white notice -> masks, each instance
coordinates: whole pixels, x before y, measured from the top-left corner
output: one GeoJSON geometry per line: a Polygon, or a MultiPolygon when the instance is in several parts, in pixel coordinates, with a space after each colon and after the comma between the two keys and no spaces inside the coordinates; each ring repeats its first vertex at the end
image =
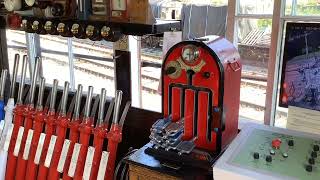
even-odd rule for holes
{"type": "Polygon", "coordinates": [[[64,142],[64,143],[60,157],[57,169],[58,172],[63,173],[65,163],[68,153],[70,145],[70,142],[67,138],[64,142]]]}
{"type": "Polygon", "coordinates": [[[99,167],[98,175],[97,179],[104,179],[105,175],[108,162],[109,154],[109,152],[104,151],[103,150],[102,155],[99,167]]]}
{"type": "Polygon", "coordinates": [[[75,172],[76,168],[79,155],[81,147],[81,144],[76,143],[74,147],[74,149],[71,160],[69,169],[68,174],[70,177],[74,177],[75,172]]]}
{"type": "Polygon", "coordinates": [[[42,133],[41,133],[38,144],[35,156],[34,163],[38,165],[39,165],[40,159],[41,156],[44,143],[46,134],[42,133]]]}
{"type": "Polygon", "coordinates": [[[90,177],[92,166],[94,156],[95,148],[90,146],[88,149],[87,156],[86,155],[86,160],[84,169],[83,178],[85,180],[89,180],[90,178],[90,177]]]}
{"type": "Polygon", "coordinates": [[[20,126],[19,129],[17,137],[15,146],[14,150],[13,155],[17,157],[19,153],[20,148],[23,135],[24,129],[25,128],[20,126]]]}
{"type": "Polygon", "coordinates": [[[24,151],[23,155],[23,159],[25,160],[29,160],[28,159],[29,154],[32,141],[33,136],[33,132],[34,132],[31,128],[28,133],[26,142],[24,151]]]}
{"type": "Polygon", "coordinates": [[[13,130],[14,126],[15,125],[11,124],[10,125],[8,129],[8,131],[5,142],[3,149],[5,152],[8,152],[9,147],[10,143],[13,130]]]}
{"type": "Polygon", "coordinates": [[[53,150],[54,152],[55,145],[57,138],[57,136],[52,135],[50,141],[50,142],[47,153],[44,165],[45,167],[49,168],[50,164],[51,164],[51,160],[53,155],[53,150]]]}

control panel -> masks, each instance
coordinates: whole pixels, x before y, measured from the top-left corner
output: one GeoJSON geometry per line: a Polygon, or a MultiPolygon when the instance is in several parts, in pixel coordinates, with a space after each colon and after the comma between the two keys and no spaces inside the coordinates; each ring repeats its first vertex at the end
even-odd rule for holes
{"type": "Polygon", "coordinates": [[[320,179],[320,137],[316,135],[308,134],[290,130],[253,124],[249,124],[243,129],[238,136],[232,143],[221,157],[215,164],[213,168],[214,179],[217,180],[229,178],[236,179],[257,179],[261,180],[266,179],[277,179],[281,180],[286,179],[313,180],[320,179]]]}

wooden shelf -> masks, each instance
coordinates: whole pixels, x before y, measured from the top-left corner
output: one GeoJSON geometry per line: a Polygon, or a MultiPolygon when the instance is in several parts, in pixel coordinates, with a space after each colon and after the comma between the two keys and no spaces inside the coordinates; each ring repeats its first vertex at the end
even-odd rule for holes
{"type": "Polygon", "coordinates": [[[26,17],[22,17],[22,19],[26,19],[31,21],[38,20],[45,23],[48,20],[58,22],[63,22],[63,23],[71,25],[75,23],[80,23],[86,25],[93,25],[98,28],[102,27],[106,25],[112,29],[118,29],[120,30],[122,34],[127,35],[144,36],[142,35],[152,35],[163,34],[164,32],[173,31],[181,31],[181,21],[156,20],[156,23],[151,25],[147,24],[141,24],[122,22],[115,22],[93,21],[84,21],[78,20],[62,19],[58,18],[46,19],[34,17],[30,17],[24,16],[26,17]]]}

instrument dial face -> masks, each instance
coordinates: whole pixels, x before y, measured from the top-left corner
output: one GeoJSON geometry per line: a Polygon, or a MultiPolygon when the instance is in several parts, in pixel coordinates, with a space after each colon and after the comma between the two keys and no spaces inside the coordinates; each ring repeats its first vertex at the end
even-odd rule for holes
{"type": "Polygon", "coordinates": [[[198,59],[199,55],[199,50],[196,46],[192,45],[188,45],[184,47],[183,47],[182,51],[182,55],[181,55],[183,60],[187,63],[193,63],[198,59]]]}
{"type": "Polygon", "coordinates": [[[110,27],[104,26],[101,28],[101,34],[104,38],[105,37],[109,36],[111,28],[110,30],[110,27]]]}
{"type": "Polygon", "coordinates": [[[118,11],[125,11],[126,9],[126,0],[112,0],[112,9],[118,11]]]}
{"type": "Polygon", "coordinates": [[[35,4],[35,0],[25,0],[25,3],[30,7],[31,7],[35,4]]]}
{"type": "Polygon", "coordinates": [[[47,21],[45,24],[44,28],[46,31],[50,31],[52,27],[52,22],[51,21],[47,21]]]}
{"type": "Polygon", "coordinates": [[[10,11],[15,11],[20,10],[22,5],[21,0],[6,0],[4,1],[4,5],[6,9],[6,10],[12,12],[10,11]]]}
{"type": "Polygon", "coordinates": [[[172,79],[176,79],[180,77],[182,72],[182,69],[180,63],[177,61],[172,61],[168,63],[165,68],[166,73],[165,74],[169,76],[172,79]]]}
{"type": "Polygon", "coordinates": [[[79,33],[79,29],[80,25],[78,24],[73,24],[71,30],[72,33],[74,34],[78,34],[79,33]]]}

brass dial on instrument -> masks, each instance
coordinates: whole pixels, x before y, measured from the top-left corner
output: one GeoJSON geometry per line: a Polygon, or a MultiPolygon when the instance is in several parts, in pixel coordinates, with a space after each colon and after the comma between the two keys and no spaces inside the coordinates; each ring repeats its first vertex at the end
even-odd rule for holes
{"type": "Polygon", "coordinates": [[[78,24],[73,24],[71,30],[72,34],[78,34],[79,33],[79,29],[80,25],[78,24]]]}
{"type": "Polygon", "coordinates": [[[63,23],[59,23],[57,27],[57,30],[59,33],[63,33],[65,30],[65,26],[67,26],[63,23]]]}
{"type": "Polygon", "coordinates": [[[176,61],[172,61],[170,62],[166,65],[164,72],[165,70],[164,74],[170,77],[170,78],[175,79],[179,78],[181,75],[182,69],[180,63],[176,61]]]}
{"type": "Polygon", "coordinates": [[[21,24],[21,28],[24,30],[28,29],[27,28],[27,24],[29,22],[25,19],[23,19],[21,24]]]}
{"type": "Polygon", "coordinates": [[[198,48],[196,46],[192,45],[187,45],[183,47],[181,55],[182,59],[187,63],[193,64],[192,63],[196,62],[196,61],[199,57],[200,52],[198,48]]]}
{"type": "Polygon", "coordinates": [[[44,28],[47,32],[52,30],[52,22],[50,21],[46,21],[45,26],[44,24],[44,28]]]}
{"type": "Polygon", "coordinates": [[[88,25],[86,29],[86,35],[89,37],[93,36],[95,27],[91,25],[88,25]]]}
{"type": "Polygon", "coordinates": [[[22,5],[21,0],[4,0],[4,5],[6,10],[10,12],[15,11],[17,11],[21,9],[22,5]]]}
{"type": "Polygon", "coordinates": [[[103,26],[101,30],[101,36],[104,37],[108,37],[110,33],[110,29],[111,31],[110,27],[104,26],[103,26]]]}
{"type": "Polygon", "coordinates": [[[34,21],[32,25],[32,30],[37,31],[39,28],[39,21],[34,21]]]}
{"type": "Polygon", "coordinates": [[[126,0],[112,0],[112,10],[121,11],[125,11],[126,9],[126,5],[127,7],[126,2],[126,0]]]}
{"type": "Polygon", "coordinates": [[[35,0],[25,0],[25,3],[30,7],[31,7],[35,4],[35,0]]]}

